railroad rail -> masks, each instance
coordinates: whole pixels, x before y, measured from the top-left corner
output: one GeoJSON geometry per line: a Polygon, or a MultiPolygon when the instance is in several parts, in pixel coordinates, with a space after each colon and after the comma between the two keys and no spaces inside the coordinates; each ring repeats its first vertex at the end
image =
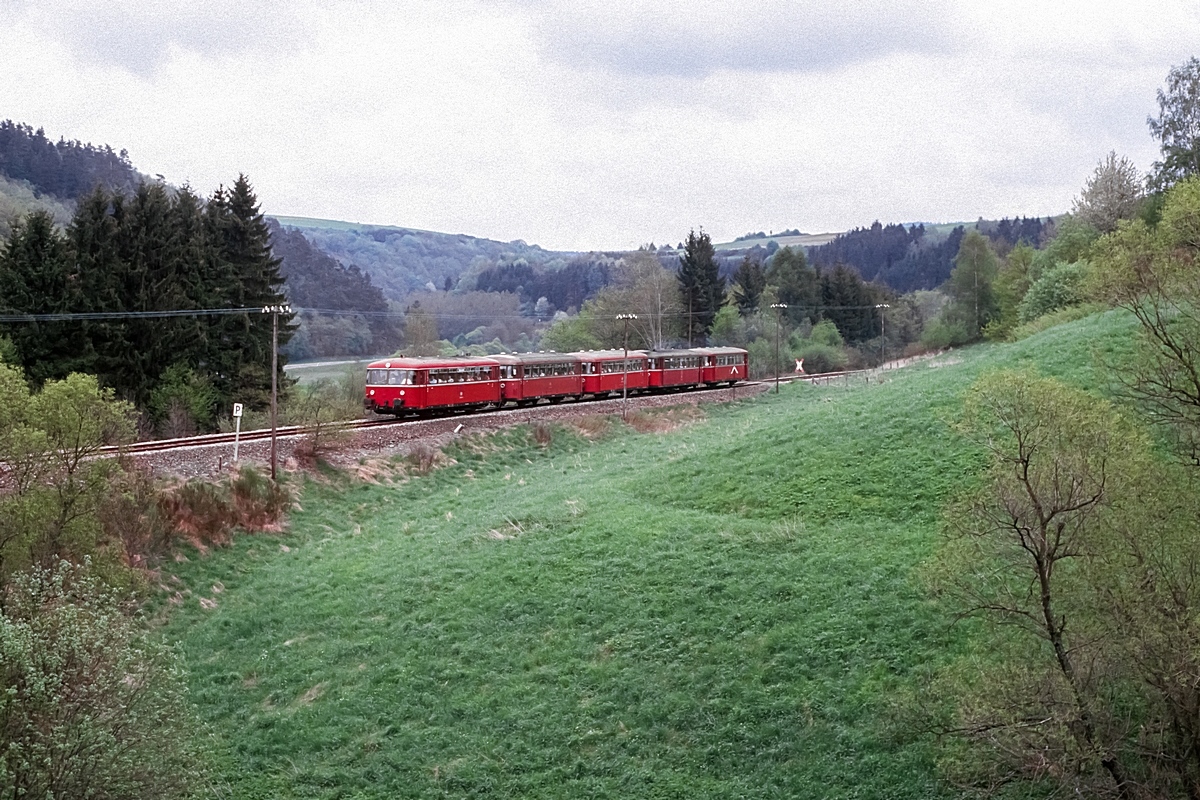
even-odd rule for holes
{"type": "MultiPolygon", "coordinates": [[[[620,398],[600,397],[527,407],[464,411],[450,410],[438,415],[412,418],[365,419],[330,422],[319,425],[297,426],[279,426],[274,433],[279,438],[288,438],[321,432],[356,431],[382,426],[403,425],[441,419],[470,419],[482,416],[506,415],[517,412],[527,412],[540,408],[561,408],[595,402],[614,401],[620,398]]],[[[121,446],[106,446],[99,451],[101,455],[129,454],[133,455],[178,449],[234,444],[235,433],[217,433],[171,439],[147,441],[121,446]]],[[[879,373],[878,368],[811,375],[781,374],[778,379],[780,384],[801,381],[816,385],[847,383],[862,377],[868,384],[872,375],[879,373]]],[[[272,434],[271,429],[255,429],[242,432],[236,436],[239,443],[269,440],[272,434]]],[[[739,382],[736,387],[722,387],[700,391],[728,391],[732,388],[762,386],[774,386],[774,377],[768,379],[739,382]]],[[[630,396],[629,401],[636,404],[644,395],[630,396]]]]}
{"type": "MultiPolygon", "coordinates": [[[[520,412],[524,415],[538,409],[560,409],[596,402],[619,402],[620,398],[594,397],[581,400],[567,400],[563,402],[487,410],[446,410],[442,413],[407,418],[365,419],[331,422],[318,425],[276,427],[275,434],[278,438],[288,438],[321,432],[354,431],[384,426],[402,425],[439,420],[502,416],[520,412]]],[[[239,443],[269,440],[273,434],[270,428],[243,431],[239,434],[231,433],[204,434],[188,437],[140,442],[119,446],[107,446],[99,450],[100,455],[128,454],[133,455],[179,449],[233,444],[236,438],[239,443]]],[[[740,387],[765,385],[768,381],[745,381],[734,387],[718,387],[700,390],[701,394],[711,391],[728,391],[740,387]]],[[[630,404],[635,404],[648,394],[629,397],[630,404]]],[[[654,397],[670,396],[661,394],[654,397]]]]}

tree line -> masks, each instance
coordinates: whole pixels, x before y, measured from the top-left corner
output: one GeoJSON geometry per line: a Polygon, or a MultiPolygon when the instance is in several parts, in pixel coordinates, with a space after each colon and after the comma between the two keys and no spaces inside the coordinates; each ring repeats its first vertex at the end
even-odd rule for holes
{"type": "Polygon", "coordinates": [[[79,199],[98,184],[112,191],[127,193],[134,191],[143,178],[130,163],[127,151],[114,152],[111,146],[98,147],[75,140],[59,139],[56,143],[47,138],[42,127],[35,130],[29,125],[6,120],[0,122],[0,173],[16,180],[27,181],[37,192],[65,199],[79,199]]]}
{"type": "MultiPolygon", "coordinates": [[[[45,212],[34,212],[18,222],[0,253],[0,314],[29,317],[0,324],[0,333],[9,343],[5,360],[22,368],[34,386],[75,373],[89,373],[143,411],[151,422],[160,426],[172,412],[187,411],[202,427],[212,425],[217,410],[237,401],[259,409],[270,402],[272,333],[270,316],[255,311],[156,318],[155,313],[192,309],[234,310],[286,304],[279,259],[272,254],[269,231],[247,178],[240,175],[230,188],[219,188],[205,201],[186,187],[171,194],[159,183],[142,183],[131,196],[98,187],[82,198],[67,230],[58,230],[45,212]],[[111,318],[33,319],[33,315],[125,315],[111,318]]],[[[283,315],[280,342],[291,336],[290,315],[283,315]]]]}

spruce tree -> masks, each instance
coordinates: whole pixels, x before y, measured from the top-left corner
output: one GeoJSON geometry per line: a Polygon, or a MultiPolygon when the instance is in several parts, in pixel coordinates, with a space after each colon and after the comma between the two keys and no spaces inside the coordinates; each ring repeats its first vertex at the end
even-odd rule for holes
{"type": "Polygon", "coordinates": [[[734,274],[732,291],[739,311],[744,317],[753,313],[758,309],[763,292],[766,288],[766,276],[759,262],[748,255],[743,258],[742,263],[734,274]]]}
{"type": "Polygon", "coordinates": [[[796,326],[805,319],[817,322],[822,304],[819,273],[809,264],[803,248],[784,247],[773,254],[767,273],[767,283],[776,288],[776,295],[779,302],[787,305],[786,317],[796,326]]]}
{"type": "MultiPolygon", "coordinates": [[[[171,253],[171,203],[162,185],[142,183],[131,198],[121,205],[118,233],[120,259],[117,283],[124,311],[146,313],[176,308],[174,294],[175,263],[171,253]]],[[[143,408],[159,376],[172,360],[172,337],[166,335],[162,320],[157,318],[131,318],[121,321],[120,328],[123,335],[111,342],[105,354],[109,367],[105,375],[118,394],[143,408]]]]}
{"type": "MultiPolygon", "coordinates": [[[[240,175],[230,191],[219,189],[209,204],[209,228],[214,237],[218,259],[216,268],[219,272],[217,286],[226,307],[262,307],[287,304],[279,260],[272,255],[269,231],[246,175],[240,175]]],[[[265,408],[270,402],[272,348],[272,320],[269,314],[250,312],[218,318],[217,364],[216,387],[228,402],[244,402],[255,408],[265,408]]],[[[293,315],[280,315],[279,346],[284,345],[294,332],[293,315]]],[[[283,369],[286,358],[279,356],[279,385],[287,385],[283,369]]]]}
{"type": "MultiPolygon", "coordinates": [[[[33,315],[63,313],[74,310],[80,303],[79,284],[75,279],[66,239],[55,227],[52,217],[44,211],[35,211],[17,222],[0,251],[0,313],[33,315]]],[[[65,321],[22,322],[0,326],[0,332],[9,337],[19,353],[20,365],[29,379],[39,385],[49,379],[59,379],[74,371],[83,371],[89,367],[89,350],[80,340],[77,323],[65,321]]]]}
{"type": "Polygon", "coordinates": [[[725,280],[720,275],[711,238],[702,230],[697,234],[694,230],[690,231],[684,246],[684,255],[680,257],[679,280],[682,304],[688,313],[684,328],[689,343],[695,347],[703,344],[717,312],[724,303],[725,295],[725,280]]]}

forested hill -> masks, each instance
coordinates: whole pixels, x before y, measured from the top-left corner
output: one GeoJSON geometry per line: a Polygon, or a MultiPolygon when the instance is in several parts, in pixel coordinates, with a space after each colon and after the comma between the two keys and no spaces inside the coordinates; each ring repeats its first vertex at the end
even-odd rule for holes
{"type": "Polygon", "coordinates": [[[35,192],[67,200],[77,200],[98,185],[110,190],[130,195],[144,178],[131,164],[126,149],[116,153],[110,145],[95,146],[61,138],[56,142],[51,141],[40,127],[36,131],[29,125],[6,120],[0,122],[0,173],[14,180],[27,182],[35,192]]]}
{"type": "Polygon", "coordinates": [[[557,271],[566,266],[573,253],[555,252],[519,240],[507,243],[460,234],[446,234],[410,228],[366,225],[298,217],[276,216],[276,220],[285,228],[299,231],[318,248],[344,264],[356,264],[389,298],[400,299],[414,291],[451,288],[474,289],[476,277],[484,270],[506,264],[527,265],[542,271],[557,271]]]}
{"type": "MultiPolygon", "coordinates": [[[[935,226],[893,224],[883,225],[877,221],[868,228],[856,228],[821,246],[809,248],[808,254],[814,265],[827,268],[842,264],[854,267],[864,280],[879,282],[901,293],[938,287],[949,278],[966,226],[958,224],[947,231],[935,226]]],[[[996,221],[979,220],[974,227],[989,238],[1002,255],[1022,240],[1036,248],[1052,236],[1055,228],[1053,218],[1015,218],[996,221]]]]}

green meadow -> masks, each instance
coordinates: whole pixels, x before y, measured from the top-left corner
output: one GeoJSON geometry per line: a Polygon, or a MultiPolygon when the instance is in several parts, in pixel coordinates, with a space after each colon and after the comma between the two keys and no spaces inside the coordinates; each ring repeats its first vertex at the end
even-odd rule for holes
{"type": "Polygon", "coordinates": [[[1114,381],[1097,357],[1124,354],[1134,334],[1129,319],[1111,312],[1061,326],[1015,344],[981,346],[944,355],[855,387],[794,385],[738,403],[667,415],[657,432],[642,432],[615,419],[593,419],[583,428],[517,429],[462,440],[447,453],[454,461],[422,476],[402,462],[376,483],[337,474],[305,479],[286,534],[242,536],[232,547],[164,566],[163,581],[183,598],[169,608],[166,631],[186,653],[194,701],[214,738],[220,787],[236,798],[544,798],[929,798],[956,794],[937,779],[932,738],[912,729],[908,707],[932,671],[968,646],[971,626],[955,623],[923,587],[917,568],[935,551],[944,502],[973,481],[985,459],[951,428],[964,390],[985,370],[1026,365],[1103,393],[1114,381]]]}

